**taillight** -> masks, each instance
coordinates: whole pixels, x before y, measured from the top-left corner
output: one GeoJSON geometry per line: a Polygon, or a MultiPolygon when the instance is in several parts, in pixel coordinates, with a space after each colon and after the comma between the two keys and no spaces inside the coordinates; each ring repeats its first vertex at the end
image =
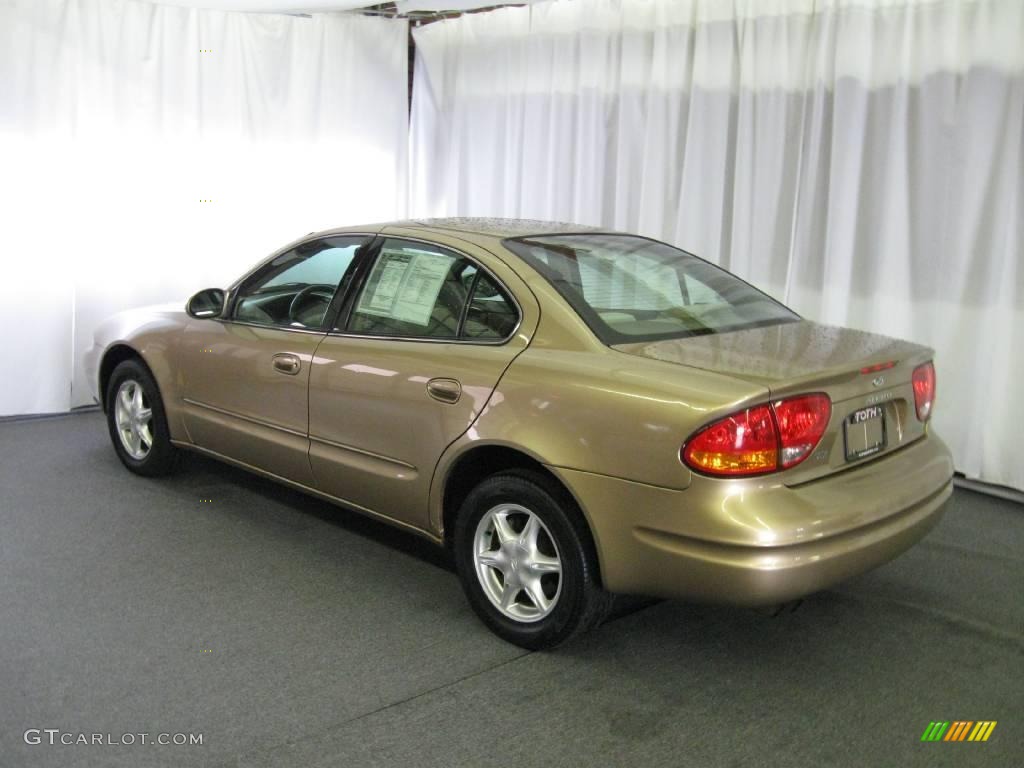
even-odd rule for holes
{"type": "Polygon", "coordinates": [[[912,382],[917,416],[920,421],[927,421],[930,417],[935,395],[936,383],[936,377],[933,362],[928,362],[915,368],[912,375],[912,382]]]}
{"type": "Polygon", "coordinates": [[[717,420],[698,431],[683,446],[681,457],[685,464],[695,470],[719,476],[740,476],[766,473],[794,467],[809,456],[825,432],[831,413],[831,402],[826,394],[810,394],[752,407],[717,420]]]}
{"type": "Polygon", "coordinates": [[[686,464],[698,470],[720,475],[747,475],[773,471],[777,468],[778,435],[769,405],[760,405],[728,416],[705,427],[686,443],[683,450],[683,459],[686,464]]]}
{"type": "Polygon", "coordinates": [[[773,405],[779,429],[781,450],[780,457],[780,464],[782,468],[792,467],[804,460],[813,450],[825,432],[831,413],[831,401],[825,394],[811,394],[780,401],[773,405]]]}

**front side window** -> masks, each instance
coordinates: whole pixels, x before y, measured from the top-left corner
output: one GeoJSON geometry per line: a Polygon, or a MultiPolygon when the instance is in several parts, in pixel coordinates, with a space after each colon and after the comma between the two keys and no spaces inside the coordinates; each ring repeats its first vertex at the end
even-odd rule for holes
{"type": "Polygon", "coordinates": [[[335,294],[352,273],[352,265],[357,250],[364,241],[364,237],[332,237],[303,244],[275,258],[242,285],[235,303],[233,317],[238,321],[300,329],[322,329],[328,309],[335,294]]]}
{"type": "Polygon", "coordinates": [[[510,334],[518,321],[516,310],[507,296],[486,273],[465,257],[441,247],[424,243],[386,239],[354,304],[345,331],[358,334],[413,338],[502,340],[510,334]]]}
{"type": "Polygon", "coordinates": [[[799,317],[773,299],[724,270],[676,248],[637,236],[610,234],[574,234],[507,239],[504,245],[548,279],[602,341],[611,344],[704,335],[795,321],[799,317]]]}

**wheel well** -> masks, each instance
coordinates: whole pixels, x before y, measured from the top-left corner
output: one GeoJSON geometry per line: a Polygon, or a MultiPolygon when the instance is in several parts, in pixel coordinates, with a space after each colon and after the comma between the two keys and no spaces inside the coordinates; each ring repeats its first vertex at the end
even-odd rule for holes
{"type": "MultiPolygon", "coordinates": [[[[455,528],[455,518],[465,499],[476,486],[487,477],[501,471],[512,469],[527,469],[544,476],[562,491],[575,508],[588,539],[587,543],[597,563],[598,562],[595,542],[589,524],[578,507],[572,494],[562,481],[546,467],[535,459],[516,449],[500,446],[483,446],[470,450],[458,459],[448,472],[445,485],[443,503],[443,528],[445,545],[450,547],[452,543],[451,535],[455,528]]],[[[600,584],[600,572],[597,578],[600,584]]]]}
{"type": "Polygon", "coordinates": [[[117,344],[106,351],[100,365],[99,376],[99,388],[98,393],[102,410],[106,412],[106,393],[111,374],[116,367],[122,362],[129,359],[137,359],[146,364],[136,350],[124,344],[117,344]]]}

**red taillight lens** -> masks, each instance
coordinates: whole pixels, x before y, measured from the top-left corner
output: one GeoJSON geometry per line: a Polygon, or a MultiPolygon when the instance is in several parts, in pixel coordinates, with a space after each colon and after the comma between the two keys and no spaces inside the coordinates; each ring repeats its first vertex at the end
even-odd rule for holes
{"type": "Polygon", "coordinates": [[[698,431],[684,445],[681,458],[686,465],[698,471],[721,476],[735,476],[767,473],[792,467],[804,460],[813,450],[824,433],[831,415],[831,402],[825,394],[811,394],[753,407],[722,418],[698,431]]]}
{"type": "Polygon", "coordinates": [[[769,405],[760,405],[728,416],[707,426],[686,443],[683,450],[683,461],[694,469],[719,475],[741,475],[761,473],[776,470],[778,436],[769,405]]]}
{"type": "Polygon", "coordinates": [[[812,394],[781,401],[774,405],[779,431],[781,449],[780,464],[782,468],[788,468],[801,462],[811,453],[824,433],[831,415],[831,401],[825,394],[812,394]]]}
{"type": "Polygon", "coordinates": [[[912,381],[917,415],[920,421],[927,421],[930,417],[935,396],[936,378],[934,367],[931,361],[915,368],[912,375],[912,381]]]}

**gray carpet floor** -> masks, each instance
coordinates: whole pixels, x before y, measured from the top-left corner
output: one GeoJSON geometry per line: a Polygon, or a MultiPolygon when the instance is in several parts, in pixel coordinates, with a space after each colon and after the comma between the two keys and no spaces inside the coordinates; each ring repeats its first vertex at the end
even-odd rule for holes
{"type": "Polygon", "coordinates": [[[591,636],[553,653],[527,653],[490,635],[468,610],[447,557],[424,541],[217,463],[196,457],[174,478],[147,481],[123,470],[111,448],[99,413],[0,424],[0,766],[518,766],[1011,766],[1024,759],[1024,507],[959,490],[944,521],[926,540],[890,565],[806,601],[798,612],[775,617],[756,611],[623,599],[614,618],[591,636]],[[31,728],[74,734],[202,733],[203,745],[28,745],[22,735],[31,728]],[[930,720],[998,720],[987,744],[919,742],[930,720]]]}

